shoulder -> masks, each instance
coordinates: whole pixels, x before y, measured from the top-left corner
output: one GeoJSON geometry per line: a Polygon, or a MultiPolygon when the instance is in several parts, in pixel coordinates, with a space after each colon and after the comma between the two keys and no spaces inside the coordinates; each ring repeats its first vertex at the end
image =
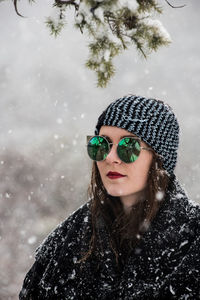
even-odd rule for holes
{"type": "Polygon", "coordinates": [[[171,190],[169,192],[169,197],[168,210],[170,210],[172,215],[175,217],[177,222],[187,222],[194,225],[194,224],[199,225],[200,217],[200,204],[193,201],[189,198],[186,192],[176,178],[173,183],[171,190]]]}
{"type": "Polygon", "coordinates": [[[56,250],[56,249],[61,248],[64,243],[68,237],[75,234],[79,231],[83,230],[83,225],[87,225],[89,221],[90,217],[90,201],[89,201],[80,207],[75,211],[69,215],[67,219],[66,219],[61,223],[45,238],[41,244],[36,250],[35,259],[44,263],[44,262],[49,260],[53,255],[56,250]]]}
{"type": "Polygon", "coordinates": [[[153,234],[156,235],[162,245],[168,244],[170,248],[175,247],[174,249],[178,247],[182,248],[183,244],[186,248],[193,243],[199,243],[200,239],[200,205],[190,200],[183,188],[176,179],[169,188],[157,214],[151,225],[151,229],[149,234],[153,234]]]}

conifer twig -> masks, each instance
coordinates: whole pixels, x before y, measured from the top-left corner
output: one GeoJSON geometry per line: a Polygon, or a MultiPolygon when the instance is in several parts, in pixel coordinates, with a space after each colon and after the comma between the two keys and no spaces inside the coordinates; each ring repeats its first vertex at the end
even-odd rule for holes
{"type": "Polygon", "coordinates": [[[79,7],[79,5],[75,2],[73,1],[75,0],[63,0],[65,1],[59,0],[55,0],[56,5],[57,4],[64,5],[64,4],[69,5],[74,5],[76,9],[76,11],[79,7]]]}
{"type": "Polygon", "coordinates": [[[182,8],[186,6],[186,4],[178,6],[175,6],[171,4],[168,0],[165,0],[170,7],[175,8],[182,8]]]}
{"type": "Polygon", "coordinates": [[[17,6],[17,0],[12,0],[14,1],[14,5],[15,11],[17,14],[18,15],[21,17],[25,17],[19,13],[17,6]]]}

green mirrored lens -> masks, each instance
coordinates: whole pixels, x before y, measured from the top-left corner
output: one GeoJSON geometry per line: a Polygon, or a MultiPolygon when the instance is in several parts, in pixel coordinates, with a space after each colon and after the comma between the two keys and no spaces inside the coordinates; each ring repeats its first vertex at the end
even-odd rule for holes
{"type": "Polygon", "coordinates": [[[117,152],[119,157],[123,162],[128,163],[134,162],[138,157],[140,153],[140,145],[139,140],[136,139],[131,137],[127,137],[120,140],[120,141],[117,148],[117,152]]]}
{"type": "Polygon", "coordinates": [[[93,139],[92,137],[88,143],[87,149],[89,157],[93,160],[97,161],[101,161],[105,159],[107,157],[110,148],[108,143],[104,137],[98,136],[94,136],[93,139]]]}

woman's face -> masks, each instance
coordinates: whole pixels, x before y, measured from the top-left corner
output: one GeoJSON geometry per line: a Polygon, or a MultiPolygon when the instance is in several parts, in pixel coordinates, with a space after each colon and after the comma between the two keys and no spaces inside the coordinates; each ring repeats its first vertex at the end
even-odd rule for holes
{"type": "MultiPolygon", "coordinates": [[[[125,163],[121,161],[117,154],[117,145],[123,137],[132,136],[134,137],[135,135],[127,131],[127,130],[111,126],[102,126],[99,134],[106,137],[114,144],[112,147],[110,152],[104,161],[97,162],[97,166],[104,186],[108,194],[114,196],[118,196],[126,206],[132,205],[144,191],[147,184],[148,174],[152,161],[153,156],[152,151],[142,149],[137,160],[132,163],[125,163]],[[123,175],[123,177],[112,176],[108,176],[110,172],[115,172],[119,173],[123,175]]],[[[141,141],[141,147],[148,147],[148,145],[141,141]]]]}

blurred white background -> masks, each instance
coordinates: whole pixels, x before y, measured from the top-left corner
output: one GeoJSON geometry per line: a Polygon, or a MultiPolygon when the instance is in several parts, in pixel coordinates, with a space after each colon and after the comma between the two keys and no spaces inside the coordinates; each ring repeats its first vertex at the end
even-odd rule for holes
{"type": "Polygon", "coordinates": [[[99,113],[113,100],[129,93],[162,99],[171,105],[177,115],[181,128],[179,156],[176,173],[191,199],[200,202],[199,182],[200,116],[200,103],[199,99],[200,85],[200,45],[199,36],[200,20],[199,16],[200,2],[196,0],[170,1],[173,5],[188,4],[183,9],[173,9],[161,0],[160,4],[164,7],[164,14],[159,18],[170,34],[173,41],[171,45],[152,54],[148,60],[141,59],[133,47],[115,59],[116,75],[106,89],[97,88],[95,74],[83,67],[88,55],[87,40],[79,31],[72,27],[73,9],[69,10],[67,26],[57,39],[51,36],[45,24],[45,17],[51,15],[53,10],[50,6],[53,1],[42,0],[30,5],[25,0],[19,2],[19,10],[26,18],[17,17],[11,0],[0,3],[0,125],[0,172],[1,176],[0,189],[0,299],[17,299],[25,274],[33,263],[34,250],[45,236],[60,222],[81,204],[87,201],[87,187],[89,182],[91,161],[86,157],[85,136],[93,133],[99,113]]]}

